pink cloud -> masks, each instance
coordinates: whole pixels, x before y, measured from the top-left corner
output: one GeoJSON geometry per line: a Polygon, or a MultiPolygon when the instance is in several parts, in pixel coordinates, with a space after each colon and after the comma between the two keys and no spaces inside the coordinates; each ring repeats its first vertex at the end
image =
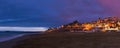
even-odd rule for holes
{"type": "Polygon", "coordinates": [[[120,0],[98,0],[102,6],[104,6],[106,9],[108,11],[112,14],[116,16],[120,16],[120,0]]]}

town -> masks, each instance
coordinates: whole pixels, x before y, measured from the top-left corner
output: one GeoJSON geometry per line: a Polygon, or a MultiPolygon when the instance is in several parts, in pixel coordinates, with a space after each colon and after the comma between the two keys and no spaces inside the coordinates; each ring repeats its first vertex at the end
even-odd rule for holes
{"type": "Polygon", "coordinates": [[[80,23],[77,21],[75,21],[71,23],[64,25],[59,26],[59,27],[54,28],[50,28],[45,32],[119,32],[120,30],[120,18],[118,17],[109,17],[105,18],[102,18],[104,19],[99,18],[95,21],[89,22],[80,23]]]}

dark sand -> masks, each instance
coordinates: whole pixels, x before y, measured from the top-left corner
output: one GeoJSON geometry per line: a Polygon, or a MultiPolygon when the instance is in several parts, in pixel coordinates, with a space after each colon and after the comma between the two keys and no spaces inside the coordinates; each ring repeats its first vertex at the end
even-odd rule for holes
{"type": "Polygon", "coordinates": [[[120,32],[109,32],[103,33],[99,32],[95,33],[68,33],[70,32],[66,33],[62,33],[64,32],[58,33],[58,32],[56,33],[47,33],[40,35],[42,34],[37,34],[25,36],[20,38],[17,38],[13,40],[7,41],[9,42],[4,42],[4,46],[4,47],[8,45],[6,44],[5,43],[14,43],[8,46],[11,46],[13,48],[120,48],[120,32]]]}

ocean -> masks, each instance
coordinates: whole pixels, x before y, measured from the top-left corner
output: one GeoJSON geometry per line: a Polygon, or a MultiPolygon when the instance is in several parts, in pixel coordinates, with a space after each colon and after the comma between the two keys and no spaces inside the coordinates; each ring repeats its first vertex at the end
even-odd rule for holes
{"type": "Polygon", "coordinates": [[[41,32],[30,32],[18,31],[0,31],[0,42],[2,42],[14,39],[15,38],[19,37],[30,34],[36,34],[41,32]]]}

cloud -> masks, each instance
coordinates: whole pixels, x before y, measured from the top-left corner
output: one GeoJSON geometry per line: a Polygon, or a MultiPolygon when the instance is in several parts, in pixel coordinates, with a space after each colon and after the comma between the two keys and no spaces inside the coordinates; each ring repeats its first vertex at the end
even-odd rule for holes
{"type": "Polygon", "coordinates": [[[119,16],[120,18],[120,13],[119,15],[120,11],[120,4],[119,6],[120,2],[119,4],[120,0],[98,0],[98,1],[100,4],[101,5],[106,9],[106,11],[110,12],[113,16],[119,16]]]}
{"type": "Polygon", "coordinates": [[[0,7],[1,7],[0,10],[0,17],[1,15],[0,20],[1,18],[0,22],[0,26],[43,26],[48,27],[59,26],[59,25],[68,23],[75,20],[79,20],[80,22],[84,22],[94,20],[98,18],[98,17],[102,17],[111,15],[112,14],[108,14],[110,13],[106,11],[104,7],[98,4],[98,3],[100,3],[95,0],[1,0],[0,7]],[[3,2],[5,3],[2,3],[3,2]]]}
{"type": "Polygon", "coordinates": [[[24,20],[22,19],[2,19],[1,21],[0,19],[0,23],[5,22],[10,22],[15,21],[24,20]]]}

